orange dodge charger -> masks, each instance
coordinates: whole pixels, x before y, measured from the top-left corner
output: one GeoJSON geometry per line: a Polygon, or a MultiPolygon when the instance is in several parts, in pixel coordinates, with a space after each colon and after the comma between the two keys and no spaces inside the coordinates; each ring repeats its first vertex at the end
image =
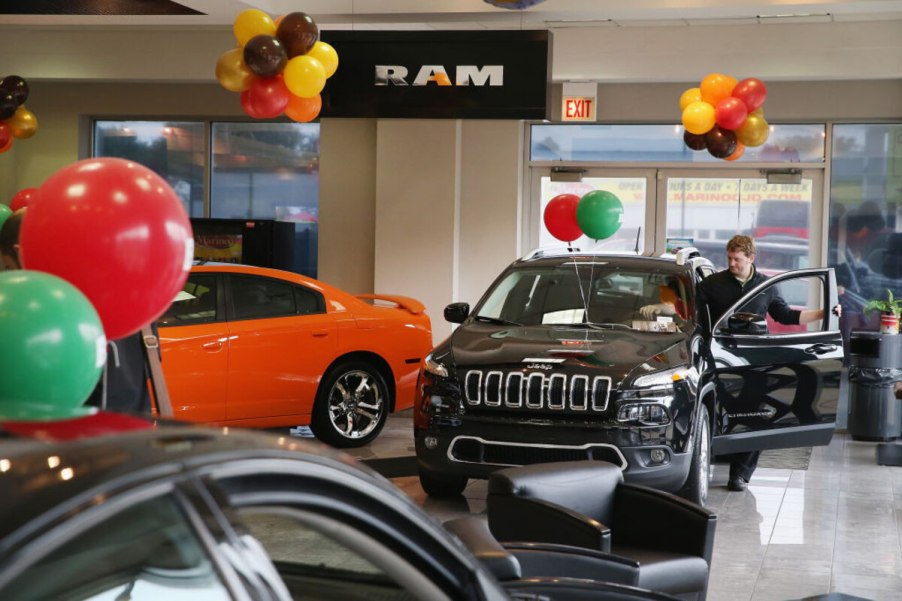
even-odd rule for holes
{"type": "Polygon", "coordinates": [[[209,263],[194,265],[183,290],[158,322],[164,370],[175,418],[212,424],[267,428],[310,425],[319,439],[339,447],[361,446],[378,436],[389,412],[409,408],[413,403],[419,367],[432,346],[431,325],[422,303],[406,297],[383,295],[352,295],[313,279],[285,271],[241,265],[209,263]]]}

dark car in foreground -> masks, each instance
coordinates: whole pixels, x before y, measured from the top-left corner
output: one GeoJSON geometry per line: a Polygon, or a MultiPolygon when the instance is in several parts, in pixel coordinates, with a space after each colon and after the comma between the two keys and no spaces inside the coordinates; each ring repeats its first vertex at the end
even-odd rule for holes
{"type": "Polygon", "coordinates": [[[571,599],[662,600],[666,597],[635,589],[591,581],[547,578],[499,582],[463,546],[389,482],[350,457],[313,442],[231,428],[213,429],[184,425],[161,425],[131,416],[100,413],[76,419],[45,423],[3,422],[0,431],[0,599],[13,601],[152,600],[259,600],[370,601],[374,599],[421,600],[571,599]]]}
{"type": "Polygon", "coordinates": [[[833,433],[843,352],[837,318],[828,311],[823,319],[804,327],[774,328],[765,317],[750,312],[756,298],[775,288],[813,308],[836,305],[837,292],[832,269],[806,269],[779,274],[751,291],[714,324],[710,336],[696,325],[696,284],[713,272],[712,264],[691,247],[671,256],[601,255],[567,251],[556,253],[538,252],[513,263],[496,280],[473,309],[461,302],[446,307],[445,319],[462,324],[428,356],[420,378],[420,398],[415,407],[414,434],[421,483],[428,494],[442,497],[461,493],[469,478],[483,478],[500,467],[554,461],[601,459],[620,465],[626,480],[678,493],[695,502],[705,502],[712,455],[763,449],[827,444],[833,433]],[[641,309],[667,303],[672,315],[654,314],[641,309]]]}

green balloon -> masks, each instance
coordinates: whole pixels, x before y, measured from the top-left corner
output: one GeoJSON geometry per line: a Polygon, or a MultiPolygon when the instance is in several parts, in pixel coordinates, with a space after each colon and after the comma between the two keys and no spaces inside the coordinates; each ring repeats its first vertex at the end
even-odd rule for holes
{"type": "Polygon", "coordinates": [[[80,291],[59,277],[41,272],[24,270],[0,272],[0,389],[0,416],[14,420],[35,420],[68,418],[89,413],[93,409],[81,407],[98,382],[106,357],[106,341],[100,318],[92,305],[80,291]]]}
{"type": "Polygon", "coordinates": [[[6,205],[0,203],[0,229],[7,219],[12,213],[11,209],[6,205]]]}
{"type": "Polygon", "coordinates": [[[623,218],[623,205],[617,196],[612,193],[601,190],[596,190],[586,193],[580,200],[577,206],[576,215],[578,225],[585,235],[596,240],[606,239],[612,235],[620,228],[623,218]]]}

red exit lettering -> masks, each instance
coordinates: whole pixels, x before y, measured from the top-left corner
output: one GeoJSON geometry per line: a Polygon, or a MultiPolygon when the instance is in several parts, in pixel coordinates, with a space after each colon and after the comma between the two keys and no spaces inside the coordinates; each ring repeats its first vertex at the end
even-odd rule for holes
{"type": "Polygon", "coordinates": [[[565,118],[570,119],[586,119],[590,118],[593,99],[589,98],[577,99],[565,99],[565,118]]]}

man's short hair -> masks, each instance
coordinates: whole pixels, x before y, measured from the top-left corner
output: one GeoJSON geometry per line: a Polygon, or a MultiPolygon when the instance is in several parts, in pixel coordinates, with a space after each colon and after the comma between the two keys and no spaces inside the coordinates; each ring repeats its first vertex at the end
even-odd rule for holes
{"type": "Polygon", "coordinates": [[[19,263],[18,253],[15,248],[19,241],[19,234],[23,217],[24,219],[25,209],[19,209],[7,218],[0,229],[0,254],[6,255],[15,259],[16,263],[19,263]]]}
{"type": "Polygon", "coordinates": [[[751,237],[744,235],[735,235],[727,242],[726,249],[727,253],[734,252],[744,252],[747,257],[751,257],[757,254],[755,242],[751,237]]]}

